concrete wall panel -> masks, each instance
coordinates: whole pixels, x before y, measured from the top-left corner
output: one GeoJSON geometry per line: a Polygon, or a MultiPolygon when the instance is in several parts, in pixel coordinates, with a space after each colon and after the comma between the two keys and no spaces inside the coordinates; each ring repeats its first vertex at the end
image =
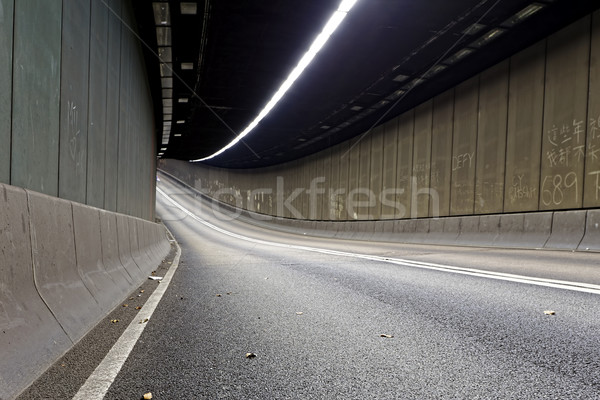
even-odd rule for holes
{"type": "Polygon", "coordinates": [[[315,216],[317,220],[323,220],[326,215],[328,214],[328,210],[324,210],[323,205],[323,199],[327,197],[326,190],[328,183],[328,178],[327,173],[325,169],[325,163],[326,155],[325,151],[315,155],[315,168],[314,175],[313,179],[318,179],[315,182],[317,192],[313,196],[311,201],[314,202],[314,206],[311,202],[311,207],[313,207],[317,211],[315,216]],[[325,193],[321,193],[324,189],[325,193]]]}
{"type": "Polygon", "coordinates": [[[394,219],[397,213],[395,205],[392,203],[396,201],[396,196],[394,192],[397,186],[396,182],[397,170],[397,156],[398,150],[397,119],[393,119],[383,125],[383,146],[382,187],[382,193],[386,193],[390,192],[390,196],[386,196],[389,200],[382,203],[381,210],[382,219],[394,219]]]}
{"type": "Polygon", "coordinates": [[[330,190],[328,194],[329,210],[329,220],[339,220],[340,211],[338,201],[338,197],[337,190],[339,190],[340,180],[340,145],[332,147],[330,155],[331,161],[331,177],[330,190]]]}
{"type": "Polygon", "coordinates": [[[59,164],[59,197],[82,203],[86,202],[88,119],[89,56],[90,16],[90,2],[66,0],[63,3],[63,15],[61,67],[61,76],[69,79],[61,79],[60,108],[60,141],[59,164]]]}
{"type": "Polygon", "coordinates": [[[584,207],[600,207],[600,11],[593,14],[593,20],[591,40],[590,79],[588,111],[588,127],[586,153],[585,168],[584,195],[584,207]]]}
{"type": "Polygon", "coordinates": [[[22,0],[15,3],[15,17],[18,22],[14,26],[13,95],[11,178],[11,184],[54,196],[58,195],[59,124],[61,53],[61,36],[62,2],[58,0],[49,0],[41,2],[33,0],[22,0]]]}
{"type": "Polygon", "coordinates": [[[541,42],[511,57],[510,73],[506,165],[504,211],[508,212],[537,210],[539,196],[542,126],[543,113],[545,42],[541,42]]]}
{"type": "Polygon", "coordinates": [[[362,220],[372,219],[373,217],[372,213],[377,204],[376,195],[370,192],[371,160],[371,155],[372,133],[362,137],[362,140],[355,146],[359,149],[358,174],[358,182],[356,188],[359,192],[352,198],[358,202],[360,203],[356,206],[357,214],[357,219],[362,220]]]}
{"type": "Polygon", "coordinates": [[[431,195],[430,190],[431,186],[430,182],[431,162],[432,128],[432,109],[433,103],[431,100],[415,108],[415,116],[413,158],[413,181],[411,209],[411,218],[421,217],[425,217],[429,216],[429,211],[431,195]]]}
{"type": "Polygon", "coordinates": [[[453,120],[454,118],[454,90],[452,89],[434,98],[433,103],[432,139],[431,152],[431,173],[430,184],[431,190],[436,192],[439,198],[439,206],[437,210],[430,201],[429,216],[439,215],[440,216],[448,216],[450,212],[450,193],[452,166],[453,120]]]}
{"type": "Polygon", "coordinates": [[[397,165],[396,184],[395,188],[397,189],[396,198],[397,206],[395,212],[395,218],[408,218],[411,214],[412,186],[413,166],[413,154],[414,122],[414,111],[409,111],[398,118],[398,130],[397,141],[398,145],[397,156],[397,165]]]}
{"type": "Polygon", "coordinates": [[[320,205],[321,209],[321,220],[331,220],[331,212],[330,195],[330,191],[333,186],[334,182],[332,178],[332,164],[331,149],[326,149],[321,153],[322,165],[322,174],[325,179],[324,185],[325,191],[321,196],[321,201],[320,205]]]}
{"type": "Polygon", "coordinates": [[[383,125],[372,130],[371,144],[369,186],[371,192],[375,197],[375,205],[370,212],[372,218],[377,220],[382,218],[382,205],[381,200],[383,181],[383,148],[385,131],[383,125]]]}
{"type": "Polygon", "coordinates": [[[353,218],[349,214],[347,207],[347,197],[350,190],[350,161],[351,157],[349,152],[350,146],[353,142],[345,142],[340,145],[338,150],[339,158],[339,180],[338,193],[336,197],[336,203],[338,218],[338,220],[348,220],[353,218]]]}
{"type": "Polygon", "coordinates": [[[459,85],[456,89],[456,95],[454,115],[451,169],[451,190],[450,215],[466,215],[473,214],[474,210],[475,188],[475,177],[477,157],[478,108],[479,98],[479,75],[459,85]]]}
{"type": "Polygon", "coordinates": [[[508,72],[509,62],[505,61],[482,73],[481,78],[479,101],[479,113],[478,126],[475,201],[474,210],[475,214],[492,213],[499,213],[503,211],[506,144],[507,121],[508,113],[508,72]]]}
{"type": "Polygon", "coordinates": [[[545,96],[544,101],[544,116],[542,150],[542,162],[539,210],[543,210],[582,207],[583,179],[586,139],[589,59],[589,40],[590,18],[585,18],[549,37],[547,51],[545,96]]]}
{"type": "Polygon", "coordinates": [[[6,183],[10,183],[10,167],[11,153],[10,155],[11,131],[12,91],[12,69],[13,47],[13,14],[14,0],[0,0],[0,143],[4,143],[0,148],[0,182],[6,183]]]}
{"type": "Polygon", "coordinates": [[[349,142],[349,149],[346,157],[348,160],[348,186],[346,198],[347,215],[347,219],[352,220],[358,219],[360,210],[355,205],[355,201],[359,198],[356,194],[360,184],[359,182],[360,164],[360,147],[359,138],[355,138],[349,142]]]}

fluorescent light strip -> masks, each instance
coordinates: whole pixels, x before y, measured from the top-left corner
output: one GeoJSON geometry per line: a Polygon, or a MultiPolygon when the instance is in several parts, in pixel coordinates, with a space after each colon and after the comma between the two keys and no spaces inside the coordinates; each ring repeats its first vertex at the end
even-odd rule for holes
{"type": "Polygon", "coordinates": [[[221,154],[236,144],[253,130],[258,125],[283,97],[325,44],[358,0],[343,0],[336,11],[332,15],[320,34],[316,38],[309,49],[304,55],[285,81],[271,99],[252,122],[232,141],[227,145],[211,155],[200,159],[190,160],[190,162],[197,162],[211,159],[221,154]]]}

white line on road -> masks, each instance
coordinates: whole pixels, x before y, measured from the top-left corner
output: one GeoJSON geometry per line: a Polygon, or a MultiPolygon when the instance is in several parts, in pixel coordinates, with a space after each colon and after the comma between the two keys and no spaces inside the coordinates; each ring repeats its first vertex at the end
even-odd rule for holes
{"type": "Polygon", "coordinates": [[[103,399],[142,333],[147,323],[141,323],[139,321],[150,320],[154,311],[168,287],[172,277],[177,269],[181,253],[179,245],[175,242],[177,248],[177,252],[172,262],[171,266],[158,286],[151,295],[135,318],[129,325],[102,361],[73,398],[73,400],[99,400],[103,399]]]}
{"type": "Polygon", "coordinates": [[[364,254],[339,251],[313,247],[273,242],[252,238],[231,232],[216,226],[194,214],[169,196],[164,191],[157,187],[157,191],[176,207],[187,215],[209,228],[231,237],[244,241],[277,247],[293,249],[333,255],[371,260],[424,269],[441,271],[486,278],[527,284],[561,289],[594,294],[600,294],[600,285],[532,277],[475,269],[451,266],[447,265],[386,257],[364,254]]]}

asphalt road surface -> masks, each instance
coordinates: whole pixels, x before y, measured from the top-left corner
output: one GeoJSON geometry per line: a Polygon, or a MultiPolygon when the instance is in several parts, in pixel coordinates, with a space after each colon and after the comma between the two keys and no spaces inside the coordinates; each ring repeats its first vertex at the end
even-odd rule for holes
{"type": "Polygon", "coordinates": [[[155,399],[600,399],[600,285],[600,254],[373,243],[317,238],[272,232],[236,221],[225,221],[190,191],[161,176],[156,209],[181,246],[181,261],[159,305],[104,398],[109,399],[137,399],[149,391],[155,399]]]}

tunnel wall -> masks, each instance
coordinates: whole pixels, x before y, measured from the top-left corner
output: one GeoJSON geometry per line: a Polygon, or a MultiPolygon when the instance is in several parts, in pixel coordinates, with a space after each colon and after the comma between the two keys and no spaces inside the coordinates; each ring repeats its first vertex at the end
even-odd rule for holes
{"type": "Polygon", "coordinates": [[[152,102],[140,42],[128,27],[135,27],[130,2],[117,0],[0,0],[0,143],[0,182],[104,209],[147,219],[154,219],[155,161],[155,139],[152,102]]]}
{"type": "Polygon", "coordinates": [[[508,59],[374,129],[362,138],[356,138],[300,160],[272,167],[250,170],[229,170],[171,160],[161,160],[160,167],[208,195],[231,205],[237,204],[246,210],[279,217],[321,221],[396,220],[435,217],[472,216],[598,208],[600,201],[600,11],[582,19],[508,59]]]}

